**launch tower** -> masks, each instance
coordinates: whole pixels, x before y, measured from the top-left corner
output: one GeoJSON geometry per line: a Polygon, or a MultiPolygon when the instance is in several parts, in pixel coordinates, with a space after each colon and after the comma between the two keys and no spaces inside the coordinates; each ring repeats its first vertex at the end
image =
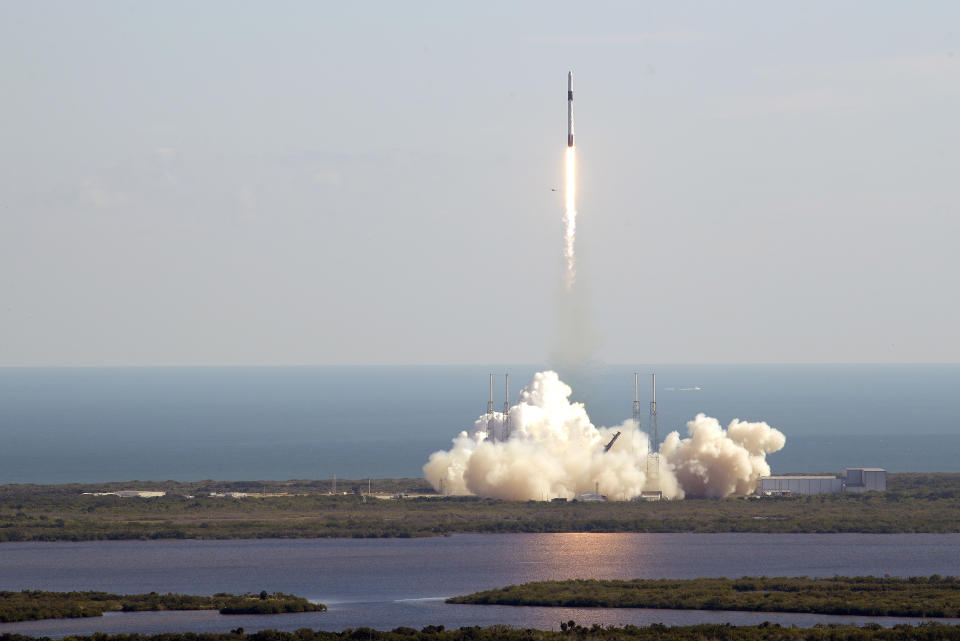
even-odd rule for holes
{"type": "Polygon", "coordinates": [[[659,476],[660,464],[658,426],[656,394],[656,373],[652,374],[652,393],[649,411],[650,449],[647,462],[647,470],[648,486],[649,490],[658,492],[660,491],[659,476]]]}
{"type": "Polygon", "coordinates": [[[639,393],[638,372],[634,372],[634,378],[635,396],[633,404],[633,419],[636,423],[638,430],[641,426],[640,411],[639,393]]]}
{"type": "Polygon", "coordinates": [[[486,416],[486,429],[488,438],[491,442],[496,440],[493,418],[495,413],[494,396],[494,388],[493,373],[489,373],[489,398],[486,416]]]}
{"type": "Polygon", "coordinates": [[[509,381],[510,377],[509,373],[505,373],[505,397],[503,413],[504,413],[503,424],[503,440],[509,440],[511,428],[509,413],[510,407],[510,393],[509,388],[510,386],[509,381]]]}

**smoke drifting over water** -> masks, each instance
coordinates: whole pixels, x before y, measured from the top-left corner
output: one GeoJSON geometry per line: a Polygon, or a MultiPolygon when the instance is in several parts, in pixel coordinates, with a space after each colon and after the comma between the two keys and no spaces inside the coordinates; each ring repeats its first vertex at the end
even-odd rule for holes
{"type": "Polygon", "coordinates": [[[453,449],[433,453],[423,468],[425,476],[436,490],[449,494],[517,500],[548,500],[558,497],[571,499],[597,487],[611,500],[630,500],[645,490],[659,489],[665,498],[679,499],[687,495],[718,497],[752,491],[758,478],[770,472],[764,456],[783,448],[785,436],[765,423],[732,422],[725,431],[716,420],[701,414],[687,424],[688,438],[681,438],[678,432],[669,433],[661,447],[658,488],[648,487],[647,469],[649,438],[632,419],[612,428],[593,426],[583,404],[569,402],[572,391],[553,370],[537,373],[507,415],[501,412],[478,418],[471,431],[463,431],[453,439],[453,449]],[[622,433],[607,453],[603,448],[618,431],[622,433]]]}

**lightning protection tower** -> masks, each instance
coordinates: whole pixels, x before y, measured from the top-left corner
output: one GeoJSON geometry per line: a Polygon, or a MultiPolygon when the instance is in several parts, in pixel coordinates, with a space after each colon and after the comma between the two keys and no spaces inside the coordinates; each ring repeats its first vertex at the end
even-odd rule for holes
{"type": "Polygon", "coordinates": [[[489,398],[486,416],[486,429],[488,437],[491,441],[495,441],[496,438],[493,427],[493,422],[495,410],[494,399],[494,390],[493,373],[489,373],[489,398]]]}
{"type": "Polygon", "coordinates": [[[639,391],[638,376],[638,372],[634,372],[634,378],[635,396],[633,404],[633,419],[636,423],[639,430],[641,424],[640,413],[639,391]]]}
{"type": "Polygon", "coordinates": [[[650,489],[654,491],[660,491],[659,482],[659,474],[660,464],[658,426],[656,394],[656,373],[652,374],[652,395],[649,409],[650,449],[647,462],[647,476],[651,483],[650,489]]]}
{"type": "Polygon", "coordinates": [[[510,402],[509,381],[510,377],[509,373],[505,373],[505,397],[503,413],[504,414],[503,423],[504,427],[503,432],[503,436],[504,440],[509,440],[511,428],[509,412],[510,408],[510,402]]]}

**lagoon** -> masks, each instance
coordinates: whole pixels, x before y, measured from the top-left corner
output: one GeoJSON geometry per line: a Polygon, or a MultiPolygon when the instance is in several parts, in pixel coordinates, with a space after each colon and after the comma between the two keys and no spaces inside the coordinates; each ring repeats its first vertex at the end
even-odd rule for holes
{"type": "Polygon", "coordinates": [[[228,631],[233,628],[294,630],[301,627],[335,630],[365,626],[384,629],[442,624],[449,628],[500,623],[523,627],[550,628],[569,618],[585,624],[643,625],[655,622],[680,625],[704,622],[757,623],[764,621],[803,625],[825,622],[878,622],[888,625],[915,619],[763,613],[447,605],[445,597],[527,581],[568,578],[682,578],[749,575],[790,576],[960,574],[960,534],[565,534],[463,535],[426,539],[369,540],[365,539],[201,541],[141,541],[61,543],[11,543],[0,545],[0,589],[99,590],[122,593],[171,592],[210,594],[217,592],[284,591],[328,604],[329,612],[270,616],[223,616],[213,612],[176,612],[112,614],[103,618],[1,624],[0,631],[55,637],[94,632],[228,631]]]}

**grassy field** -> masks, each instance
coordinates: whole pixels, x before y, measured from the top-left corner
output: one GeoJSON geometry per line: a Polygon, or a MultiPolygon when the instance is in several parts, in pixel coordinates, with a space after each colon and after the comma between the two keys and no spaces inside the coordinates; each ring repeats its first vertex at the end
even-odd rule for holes
{"type": "Polygon", "coordinates": [[[0,591],[0,622],[9,622],[44,619],[73,618],[102,616],[106,611],[208,610],[216,609],[222,614],[277,614],[297,612],[315,612],[327,610],[325,605],[311,603],[304,598],[282,593],[269,594],[265,591],[258,594],[233,595],[223,593],[210,596],[200,596],[177,594],[159,594],[121,595],[91,591],[57,592],[27,590],[23,591],[0,591]]]}
{"type": "MultiPolygon", "coordinates": [[[[587,503],[513,502],[463,497],[434,497],[395,499],[329,494],[330,481],[222,483],[136,483],[95,485],[0,485],[0,541],[183,538],[415,537],[468,532],[495,533],[544,532],[960,532],[960,474],[890,474],[887,492],[764,499],[688,499],[684,501],[587,503]],[[123,489],[162,490],[169,493],[162,498],[127,498],[82,494],[123,489]],[[211,497],[209,493],[250,492],[246,498],[211,497]]],[[[391,497],[394,492],[431,494],[421,479],[374,479],[372,492],[391,497]]],[[[340,481],[337,489],[366,491],[367,480],[340,481]]]]}
{"type": "Polygon", "coordinates": [[[745,577],[740,579],[710,578],[679,580],[576,580],[536,582],[496,589],[448,599],[448,603],[467,604],[566,607],[599,607],[728,610],[768,612],[794,612],[843,615],[920,617],[960,617],[960,578],[932,576],[904,578],[877,577],[789,578],[745,577]]]}

